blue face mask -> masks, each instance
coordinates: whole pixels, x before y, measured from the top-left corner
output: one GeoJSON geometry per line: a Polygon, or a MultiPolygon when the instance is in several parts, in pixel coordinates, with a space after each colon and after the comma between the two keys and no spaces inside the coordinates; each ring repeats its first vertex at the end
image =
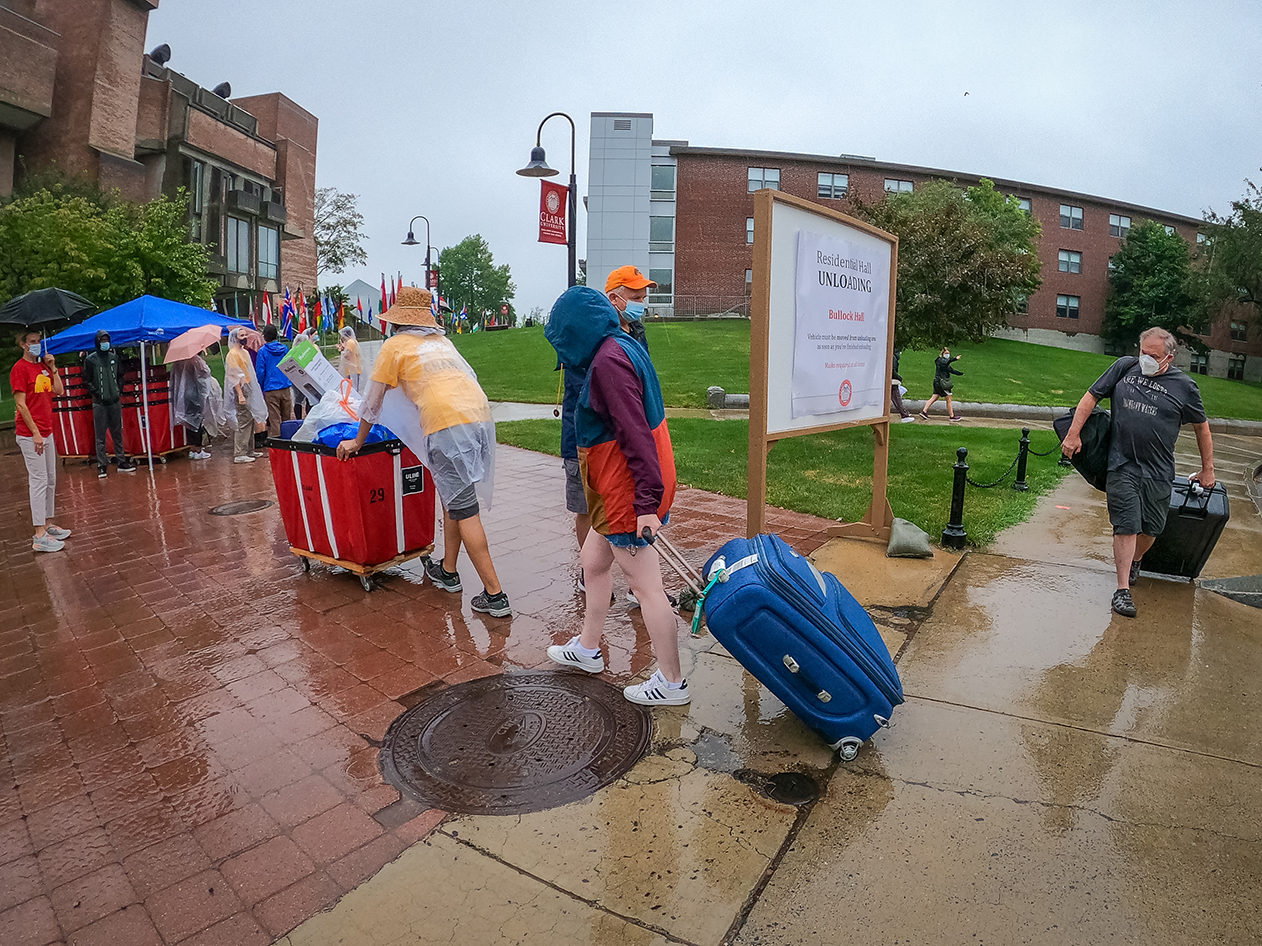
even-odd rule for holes
{"type": "Polygon", "coordinates": [[[111,346],[109,341],[105,341],[100,344],[100,350],[103,352],[109,351],[111,346]]]}
{"type": "Polygon", "coordinates": [[[625,309],[623,313],[628,320],[640,321],[643,317],[646,311],[646,307],[643,302],[633,301],[626,301],[625,305],[625,309]]]}

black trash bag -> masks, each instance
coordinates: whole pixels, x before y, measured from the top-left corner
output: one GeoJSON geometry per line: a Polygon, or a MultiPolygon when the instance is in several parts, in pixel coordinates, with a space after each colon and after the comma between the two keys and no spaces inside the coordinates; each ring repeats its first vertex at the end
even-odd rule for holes
{"type": "MultiPolygon", "coordinates": [[[[1070,459],[1075,469],[1096,489],[1102,491],[1106,490],[1111,440],[1111,414],[1106,410],[1096,407],[1087,419],[1080,434],[1082,443],[1081,450],[1070,459]]],[[[1054,420],[1053,427],[1059,439],[1063,442],[1071,425],[1076,410],[1072,410],[1054,420]]]]}

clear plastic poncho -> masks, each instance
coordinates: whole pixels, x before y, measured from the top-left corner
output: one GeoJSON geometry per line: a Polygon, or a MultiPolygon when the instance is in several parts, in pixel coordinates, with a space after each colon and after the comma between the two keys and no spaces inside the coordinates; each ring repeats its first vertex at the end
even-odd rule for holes
{"type": "Polygon", "coordinates": [[[175,422],[195,432],[203,426],[212,437],[224,436],[231,427],[225,416],[223,391],[204,358],[198,354],[191,358],[173,362],[169,367],[170,398],[175,422]]]}
{"type": "Polygon", "coordinates": [[[228,341],[229,349],[225,365],[225,377],[222,400],[227,428],[235,430],[237,425],[237,390],[239,385],[255,422],[260,423],[267,420],[268,414],[258,379],[245,347],[244,338],[236,328],[229,332],[228,341]]]}
{"type": "Polygon", "coordinates": [[[362,372],[362,362],[358,343],[353,328],[347,326],[339,331],[339,345],[340,355],[338,368],[341,375],[357,382],[359,376],[362,372]]]}
{"type": "Polygon", "coordinates": [[[413,450],[429,470],[444,508],[466,487],[474,485],[480,504],[489,509],[492,505],[496,438],[489,404],[472,369],[438,327],[399,326],[398,331],[382,344],[360,412],[361,420],[385,425],[413,450]]]}

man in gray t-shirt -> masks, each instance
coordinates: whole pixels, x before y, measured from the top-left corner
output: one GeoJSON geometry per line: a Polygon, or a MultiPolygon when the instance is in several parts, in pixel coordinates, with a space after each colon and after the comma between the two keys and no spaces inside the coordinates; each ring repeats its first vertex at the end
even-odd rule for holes
{"type": "Polygon", "coordinates": [[[1140,358],[1120,358],[1092,385],[1080,401],[1062,446],[1065,454],[1072,457],[1081,447],[1080,431],[1097,403],[1104,398],[1111,399],[1112,431],[1106,488],[1109,514],[1114,531],[1114,554],[1119,586],[1112,599],[1112,610],[1129,618],[1138,614],[1129,589],[1139,572],[1143,556],[1164,528],[1175,473],[1174,448],[1181,425],[1193,424],[1203,468],[1190,477],[1209,489],[1215,482],[1211,435],[1198,388],[1189,376],[1171,366],[1177,346],[1174,336],[1162,329],[1152,327],[1140,335],[1140,358]]]}

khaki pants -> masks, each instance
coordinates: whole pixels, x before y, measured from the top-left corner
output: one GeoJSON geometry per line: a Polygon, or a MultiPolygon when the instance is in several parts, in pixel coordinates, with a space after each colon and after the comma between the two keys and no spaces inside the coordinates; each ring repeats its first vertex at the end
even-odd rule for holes
{"type": "Polygon", "coordinates": [[[292,388],[264,391],[264,399],[268,412],[268,436],[277,439],[280,435],[280,425],[284,421],[293,419],[293,393],[292,388]]]}
{"type": "Polygon", "coordinates": [[[236,426],[234,434],[234,457],[251,455],[253,450],[254,432],[255,423],[253,415],[248,405],[240,405],[236,406],[236,426]]]}

